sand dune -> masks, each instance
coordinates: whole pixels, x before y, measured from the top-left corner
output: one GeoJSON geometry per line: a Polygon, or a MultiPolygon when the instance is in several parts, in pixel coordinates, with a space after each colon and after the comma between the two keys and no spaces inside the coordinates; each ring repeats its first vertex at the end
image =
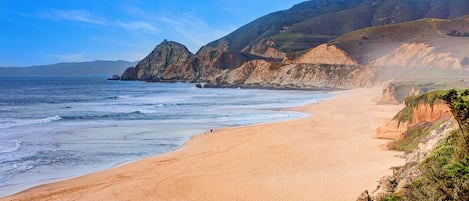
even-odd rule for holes
{"type": "Polygon", "coordinates": [[[394,116],[402,106],[375,104],[381,92],[381,88],[366,88],[335,93],[337,98],[295,109],[313,114],[309,117],[292,121],[218,130],[211,133],[195,137],[179,150],[165,155],[146,159],[104,171],[56,183],[40,186],[1,200],[186,200],[223,200],[227,201],[234,200],[329,200],[354,200],[365,189],[374,189],[380,177],[390,172],[390,167],[402,164],[402,160],[394,156],[400,153],[383,150],[379,146],[387,141],[374,139],[376,128],[394,116]]]}

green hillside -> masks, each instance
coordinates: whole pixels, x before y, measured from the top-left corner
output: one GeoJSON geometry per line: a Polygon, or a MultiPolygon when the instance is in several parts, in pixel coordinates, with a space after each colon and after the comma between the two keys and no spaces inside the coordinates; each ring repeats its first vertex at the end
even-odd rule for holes
{"type": "Polygon", "coordinates": [[[209,47],[216,47],[221,40],[226,40],[229,45],[229,51],[248,51],[254,45],[263,39],[268,38],[274,39],[280,46],[280,50],[284,52],[289,52],[307,49],[328,41],[349,32],[367,27],[390,24],[405,22],[425,18],[453,19],[469,13],[469,1],[463,0],[347,0],[312,0],[298,4],[287,10],[272,13],[262,17],[242,27],[222,38],[208,44],[209,47]]]}

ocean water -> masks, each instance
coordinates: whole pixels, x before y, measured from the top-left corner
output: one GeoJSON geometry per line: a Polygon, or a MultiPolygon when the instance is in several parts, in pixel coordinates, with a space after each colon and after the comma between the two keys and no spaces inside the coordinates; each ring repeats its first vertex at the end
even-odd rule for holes
{"type": "Polygon", "coordinates": [[[192,136],[203,133],[212,128],[231,127],[293,119],[307,116],[302,113],[280,110],[283,108],[308,104],[332,97],[324,92],[301,91],[242,89],[200,89],[186,83],[156,83],[108,81],[103,77],[0,77],[0,197],[37,185],[105,169],[124,163],[150,156],[169,152],[178,148],[192,136]]]}

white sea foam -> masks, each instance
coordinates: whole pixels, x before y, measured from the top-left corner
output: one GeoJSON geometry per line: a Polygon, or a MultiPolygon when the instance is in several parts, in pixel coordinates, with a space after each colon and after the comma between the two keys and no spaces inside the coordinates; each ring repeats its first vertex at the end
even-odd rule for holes
{"type": "Polygon", "coordinates": [[[158,112],[158,111],[153,110],[141,109],[136,112],[138,112],[142,114],[154,114],[158,112]]]}
{"type": "Polygon", "coordinates": [[[0,143],[0,153],[10,153],[19,150],[21,147],[22,141],[16,140],[15,141],[10,143],[6,142],[4,142],[0,143]]]}
{"type": "Polygon", "coordinates": [[[0,129],[12,128],[16,127],[32,125],[40,124],[44,124],[52,122],[61,120],[63,118],[57,115],[56,115],[51,117],[36,119],[0,119],[0,129]]]}

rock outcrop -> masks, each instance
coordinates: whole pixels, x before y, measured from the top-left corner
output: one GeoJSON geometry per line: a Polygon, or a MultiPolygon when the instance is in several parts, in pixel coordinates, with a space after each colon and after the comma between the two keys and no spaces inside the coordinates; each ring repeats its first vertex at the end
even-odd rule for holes
{"type": "Polygon", "coordinates": [[[194,65],[194,56],[184,45],[171,41],[164,40],[161,44],[157,45],[153,51],[133,68],[127,69],[122,76],[122,80],[133,80],[156,81],[178,81],[197,80],[198,65],[194,65]]]}
{"type": "Polygon", "coordinates": [[[408,129],[409,127],[409,122],[401,122],[397,119],[393,119],[393,120],[387,122],[383,125],[377,128],[376,135],[375,137],[379,139],[397,140],[401,138],[408,129]]]}
{"type": "Polygon", "coordinates": [[[381,100],[378,101],[378,104],[398,104],[400,103],[396,98],[395,96],[396,90],[395,86],[390,84],[387,84],[385,88],[384,90],[383,88],[383,94],[382,92],[381,100]]]}
{"type": "Polygon", "coordinates": [[[365,191],[361,193],[359,197],[358,197],[356,201],[372,201],[370,196],[368,190],[365,190],[365,191]]]}

